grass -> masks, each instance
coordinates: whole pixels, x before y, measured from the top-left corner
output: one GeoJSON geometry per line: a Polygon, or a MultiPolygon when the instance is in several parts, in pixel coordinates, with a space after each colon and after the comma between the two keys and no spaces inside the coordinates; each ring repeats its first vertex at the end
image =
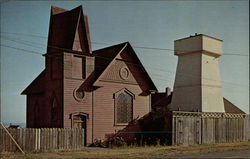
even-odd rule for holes
{"type": "Polygon", "coordinates": [[[30,153],[25,155],[17,154],[3,154],[2,159],[68,159],[72,158],[76,159],[93,158],[105,158],[103,159],[114,158],[120,159],[135,158],[142,159],[163,157],[178,156],[183,156],[193,154],[199,154],[213,152],[217,152],[235,150],[239,150],[250,149],[250,142],[241,142],[239,143],[228,143],[210,144],[206,145],[186,146],[155,146],[135,147],[131,147],[107,148],[91,148],[87,147],[79,151],[56,151],[52,152],[34,153],[30,153]]]}

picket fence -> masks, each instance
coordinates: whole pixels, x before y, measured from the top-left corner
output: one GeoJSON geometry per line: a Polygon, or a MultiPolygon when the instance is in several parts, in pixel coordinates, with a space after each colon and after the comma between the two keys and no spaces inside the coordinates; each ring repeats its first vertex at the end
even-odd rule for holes
{"type": "MultiPolygon", "coordinates": [[[[39,129],[33,128],[23,128],[19,129],[7,129],[24,152],[40,151],[39,152],[50,150],[73,150],[80,149],[85,146],[84,145],[85,141],[84,140],[84,130],[82,129],[74,129],[52,128],[43,128],[39,129]]],[[[0,152],[18,152],[19,150],[15,144],[7,133],[3,128],[0,128],[0,152]]]]}

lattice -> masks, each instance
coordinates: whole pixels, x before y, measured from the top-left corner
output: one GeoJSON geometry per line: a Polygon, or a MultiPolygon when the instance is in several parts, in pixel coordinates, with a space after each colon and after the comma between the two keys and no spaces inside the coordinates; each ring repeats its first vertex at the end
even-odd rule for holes
{"type": "Polygon", "coordinates": [[[175,117],[193,117],[210,118],[245,118],[249,115],[246,114],[242,114],[228,113],[211,112],[190,112],[178,111],[174,111],[172,113],[174,118],[175,117]]]}

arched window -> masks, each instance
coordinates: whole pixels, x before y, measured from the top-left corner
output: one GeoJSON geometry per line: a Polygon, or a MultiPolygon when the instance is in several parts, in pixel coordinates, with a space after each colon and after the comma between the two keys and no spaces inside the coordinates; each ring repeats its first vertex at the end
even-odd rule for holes
{"type": "Polygon", "coordinates": [[[54,120],[56,119],[56,110],[58,103],[57,105],[57,101],[56,98],[53,98],[51,110],[51,119],[54,120]]]}
{"type": "Polygon", "coordinates": [[[131,95],[125,92],[122,92],[116,97],[115,102],[115,122],[118,124],[125,124],[131,121],[132,119],[132,111],[133,99],[131,95]]]}

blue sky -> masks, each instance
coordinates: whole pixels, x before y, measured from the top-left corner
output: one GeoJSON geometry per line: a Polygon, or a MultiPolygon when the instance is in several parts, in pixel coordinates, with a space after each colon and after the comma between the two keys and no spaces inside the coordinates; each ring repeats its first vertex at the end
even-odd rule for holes
{"type": "Polygon", "coordinates": [[[151,77],[160,91],[165,90],[165,87],[173,87],[177,62],[177,58],[173,54],[173,42],[178,39],[190,36],[196,33],[201,34],[206,34],[223,40],[223,53],[228,54],[239,54],[248,56],[230,55],[223,55],[220,59],[220,70],[224,96],[243,110],[249,113],[249,19],[248,14],[249,12],[248,1],[103,1],[38,1],[7,1],[1,3],[1,93],[1,120],[8,123],[13,122],[25,122],[26,110],[26,96],[19,95],[44,68],[44,57],[37,53],[46,54],[46,48],[48,32],[50,11],[51,4],[69,10],[83,4],[83,12],[88,16],[92,43],[92,48],[96,49],[108,46],[100,43],[115,44],[128,41],[134,46],[171,49],[170,50],[148,49],[134,48],[137,54],[151,77]]]}

